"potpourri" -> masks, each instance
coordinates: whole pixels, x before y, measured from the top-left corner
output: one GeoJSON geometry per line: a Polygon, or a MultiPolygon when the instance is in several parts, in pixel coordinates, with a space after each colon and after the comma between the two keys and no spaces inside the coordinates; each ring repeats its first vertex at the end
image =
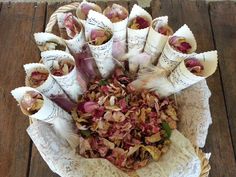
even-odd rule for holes
{"type": "Polygon", "coordinates": [[[166,152],[171,142],[169,139],[172,129],[176,129],[176,121],[178,121],[175,105],[173,101],[167,98],[161,99],[153,92],[149,92],[146,90],[139,92],[135,91],[131,84],[132,80],[126,75],[122,69],[118,68],[110,79],[104,80],[97,80],[91,83],[87,92],[84,93],[78,104],[77,110],[71,112],[75,121],[80,137],[80,144],[77,150],[80,155],[89,158],[105,158],[121,169],[126,171],[135,170],[146,165],[151,160],[158,160],[162,154],[166,152]]]}
{"type": "Polygon", "coordinates": [[[33,71],[28,79],[29,86],[34,87],[32,88],[36,88],[43,84],[47,79],[49,74],[50,73],[46,70],[43,70],[39,71],[33,71]]]}
{"type": "Polygon", "coordinates": [[[96,45],[100,45],[104,44],[111,39],[112,35],[111,32],[107,31],[108,30],[98,29],[94,29],[91,31],[90,38],[90,44],[96,45]]]}
{"type": "Polygon", "coordinates": [[[192,46],[188,43],[184,37],[174,36],[170,38],[169,41],[170,46],[176,50],[182,53],[189,53],[189,52],[192,48],[192,46]]]}
{"type": "Polygon", "coordinates": [[[201,76],[202,75],[204,70],[204,66],[200,63],[200,61],[195,58],[190,58],[185,60],[185,65],[190,72],[198,76],[201,76]]]}
{"type": "Polygon", "coordinates": [[[69,60],[63,60],[59,61],[54,61],[52,70],[51,71],[52,74],[56,76],[61,76],[66,75],[71,72],[74,68],[75,65],[74,62],[73,62],[69,60]]]}
{"type": "Polygon", "coordinates": [[[132,29],[143,29],[149,27],[149,25],[150,25],[148,20],[146,19],[145,18],[145,17],[138,16],[132,20],[129,27],[132,29]]]}
{"type": "Polygon", "coordinates": [[[128,16],[127,10],[126,12],[122,6],[119,6],[115,4],[114,4],[110,7],[109,5],[104,11],[104,15],[109,18],[112,22],[113,23],[115,23],[123,20],[127,18],[128,16]]]}
{"type": "Polygon", "coordinates": [[[153,27],[155,30],[156,31],[162,34],[162,35],[169,36],[173,34],[173,30],[172,29],[169,25],[165,24],[161,23],[163,22],[155,21],[157,22],[153,24],[153,27]]]}
{"type": "Polygon", "coordinates": [[[33,91],[30,91],[26,92],[23,96],[22,101],[21,99],[20,105],[22,112],[26,114],[27,115],[32,115],[36,113],[42,107],[43,103],[43,98],[41,94],[37,92],[33,91]]]}

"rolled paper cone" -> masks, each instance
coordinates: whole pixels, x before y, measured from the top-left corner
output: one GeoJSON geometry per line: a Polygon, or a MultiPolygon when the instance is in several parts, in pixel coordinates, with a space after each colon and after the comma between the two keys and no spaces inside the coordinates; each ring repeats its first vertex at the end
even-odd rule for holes
{"type": "Polygon", "coordinates": [[[94,3],[88,2],[85,0],[83,0],[79,6],[76,11],[76,15],[81,21],[84,26],[85,26],[86,20],[87,20],[83,14],[83,12],[81,12],[81,6],[85,4],[86,4],[93,7],[93,11],[94,10],[97,12],[102,13],[102,11],[101,7],[94,3]]]}
{"type": "Polygon", "coordinates": [[[34,36],[36,43],[41,52],[51,50],[61,50],[69,53],[69,51],[64,40],[61,38],[53,34],[44,32],[39,32],[41,33],[35,33],[34,36]]]}
{"type": "Polygon", "coordinates": [[[163,25],[167,25],[168,23],[168,16],[162,16],[157,18],[152,21],[150,29],[148,35],[146,43],[144,50],[147,54],[151,55],[153,64],[156,63],[158,58],[163,50],[164,47],[168,39],[168,36],[162,34],[158,32],[154,29],[154,25],[157,21],[161,21],[163,24],[163,25]]]}
{"type": "MultiPolygon", "coordinates": [[[[157,65],[165,69],[166,71],[171,72],[176,66],[180,64],[181,61],[194,55],[195,55],[194,52],[196,51],[197,45],[195,38],[192,32],[188,27],[186,24],[185,24],[173,34],[173,36],[177,36],[184,37],[186,40],[191,46],[192,47],[188,54],[185,54],[178,51],[174,49],[170,46],[169,41],[167,41],[165,46],[160,57],[157,65]]],[[[168,39],[169,40],[171,37],[168,38],[168,39]]]]}
{"type": "MultiPolygon", "coordinates": [[[[142,52],[144,48],[147,36],[149,29],[149,27],[142,29],[134,29],[128,28],[128,52],[131,53],[137,54],[142,52]]],[[[152,21],[152,18],[150,14],[145,10],[139,6],[135,4],[134,5],[129,16],[128,22],[128,26],[132,20],[138,16],[141,16],[146,18],[149,22],[150,25],[152,21]]]]}
{"type": "Polygon", "coordinates": [[[66,30],[64,23],[65,17],[66,17],[66,13],[57,13],[57,22],[60,34],[60,36],[64,39],[69,39],[69,35],[68,37],[66,30]]]}
{"type": "Polygon", "coordinates": [[[27,91],[33,91],[37,92],[41,94],[43,98],[43,104],[41,108],[34,114],[33,115],[29,115],[30,118],[37,119],[50,124],[53,125],[54,132],[58,135],[64,140],[65,140],[69,143],[72,148],[76,148],[78,144],[79,140],[78,136],[75,132],[73,128],[73,124],[71,116],[65,111],[54,103],[49,99],[41,93],[35,89],[28,87],[20,87],[11,91],[11,92],[13,96],[17,101],[20,105],[20,103],[24,95],[27,91]]]}
{"type": "MultiPolygon", "coordinates": [[[[147,36],[149,31],[149,27],[142,29],[132,29],[128,27],[128,53],[132,56],[133,54],[133,56],[137,54],[142,53],[143,50],[145,45],[147,36]]],[[[144,17],[148,20],[150,25],[151,25],[152,19],[151,15],[149,13],[139,6],[135,4],[134,5],[129,16],[128,22],[128,26],[130,24],[132,20],[138,16],[140,16],[144,17]]],[[[131,73],[136,73],[137,71],[138,66],[130,60],[129,61],[129,69],[131,73]]]]}
{"type": "Polygon", "coordinates": [[[82,23],[77,19],[81,26],[81,30],[79,34],[76,35],[73,39],[65,40],[66,43],[70,51],[73,55],[77,55],[76,54],[81,52],[82,50],[82,48],[85,43],[84,29],[82,23]]]}
{"type": "Polygon", "coordinates": [[[11,93],[18,103],[20,104],[21,101],[25,93],[29,91],[34,91],[41,94],[43,98],[43,103],[42,107],[34,114],[28,116],[48,123],[53,123],[54,119],[58,116],[67,120],[71,120],[72,119],[70,115],[65,111],[54,103],[48,98],[44,95],[35,89],[30,87],[20,87],[11,91],[11,93]]]}
{"type": "Polygon", "coordinates": [[[45,65],[44,65],[40,63],[32,63],[28,64],[25,64],[24,67],[25,73],[26,71],[25,85],[29,87],[33,87],[30,84],[29,80],[32,73],[32,72],[37,71],[48,71],[48,75],[49,74],[46,80],[42,84],[37,87],[34,87],[34,88],[44,95],[49,98],[62,108],[68,112],[70,112],[75,106],[76,108],[76,104],[70,100],[63,90],[56,81],[51,75],[45,65]]]}
{"type": "MultiPolygon", "coordinates": [[[[109,41],[104,44],[100,45],[95,45],[89,44],[89,47],[97,65],[100,73],[103,78],[107,78],[111,73],[115,66],[115,65],[112,54],[113,36],[109,41]]],[[[87,41],[89,40],[89,36],[91,32],[92,29],[101,29],[111,31],[113,30],[113,25],[112,23],[107,17],[100,13],[90,10],[88,16],[88,20],[87,18],[85,29],[88,33],[88,36],[86,37],[87,41]]]]}
{"type": "MultiPolygon", "coordinates": [[[[113,30],[114,44],[116,45],[113,45],[113,53],[117,53],[118,54],[114,55],[113,56],[118,59],[125,54],[126,50],[126,42],[127,30],[128,16],[127,17],[127,18],[121,21],[113,23],[113,30]],[[115,51],[117,46],[116,44],[119,44],[119,51],[121,51],[122,52],[115,51]]],[[[127,9],[122,6],[117,4],[113,4],[112,7],[122,8],[127,14],[127,15],[130,13],[127,10],[127,9]]],[[[104,16],[108,8],[106,8],[103,12],[104,16]]]]}
{"type": "Polygon", "coordinates": [[[197,54],[193,57],[197,59],[200,61],[204,68],[202,75],[203,76],[198,76],[192,73],[186,68],[184,60],[182,61],[170,75],[168,78],[174,87],[175,88],[175,92],[177,92],[186,88],[208,77],[213,74],[216,70],[218,61],[217,56],[217,51],[211,51],[198,54],[197,54]]]}
{"type": "MultiPolygon", "coordinates": [[[[85,81],[81,78],[77,70],[76,66],[75,64],[73,70],[69,73],[65,75],[61,76],[56,76],[52,75],[52,76],[58,83],[66,93],[73,101],[77,102],[79,97],[86,89],[86,85],[85,81]]],[[[73,56],[65,52],[61,51],[46,51],[41,53],[42,60],[46,67],[51,71],[52,68],[53,70],[53,65],[54,61],[69,60],[75,62],[73,56]]]]}

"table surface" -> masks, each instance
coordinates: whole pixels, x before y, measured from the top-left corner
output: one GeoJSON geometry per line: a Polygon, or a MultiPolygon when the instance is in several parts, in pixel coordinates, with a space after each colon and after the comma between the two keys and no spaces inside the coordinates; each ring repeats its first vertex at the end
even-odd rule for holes
{"type": "MultiPolygon", "coordinates": [[[[209,133],[204,151],[212,153],[210,161],[212,169],[210,175],[212,177],[232,177],[236,176],[236,164],[235,160],[236,148],[236,110],[234,107],[236,104],[236,50],[235,46],[236,42],[236,2],[211,2],[207,4],[203,1],[175,0],[153,0],[150,7],[146,9],[155,17],[165,15],[169,15],[169,24],[176,30],[185,23],[189,25],[197,40],[198,47],[197,52],[209,51],[217,49],[219,57],[219,65],[218,69],[214,75],[207,79],[208,84],[212,93],[210,100],[210,106],[212,114],[213,122],[209,130],[209,133]]],[[[33,33],[43,31],[51,14],[62,4],[60,3],[51,4],[43,3],[0,3],[0,101],[0,177],[55,177],[58,175],[52,173],[40,156],[37,150],[27,135],[26,130],[29,124],[29,120],[21,112],[12,96],[10,95],[10,91],[15,88],[24,84],[24,77],[23,64],[39,61],[40,58],[38,49],[34,42],[33,33]]],[[[118,2],[130,9],[135,2],[118,2]]],[[[106,7],[108,3],[102,2],[100,4],[102,8],[106,7]]]]}

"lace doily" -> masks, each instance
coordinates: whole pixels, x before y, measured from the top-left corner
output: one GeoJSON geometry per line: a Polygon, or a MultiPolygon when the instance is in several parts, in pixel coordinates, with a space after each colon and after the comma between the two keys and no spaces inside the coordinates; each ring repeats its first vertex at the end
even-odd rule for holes
{"type": "Polygon", "coordinates": [[[179,131],[185,136],[196,146],[200,147],[204,147],[206,139],[208,133],[208,129],[212,121],[209,105],[209,98],[211,95],[211,93],[207,85],[206,80],[202,80],[196,84],[184,90],[179,94],[178,93],[177,98],[178,110],[180,119],[178,127],[179,131]]]}
{"type": "MultiPolygon", "coordinates": [[[[63,177],[96,177],[102,177],[106,176],[113,177],[128,177],[128,175],[117,168],[105,159],[87,159],[80,156],[73,151],[70,146],[60,139],[53,130],[53,129],[49,124],[38,121],[36,121],[30,125],[27,131],[40,153],[43,158],[51,169],[54,172],[58,174],[63,177]]],[[[152,162],[147,166],[136,171],[137,175],[140,177],[144,177],[148,176],[153,177],[199,177],[201,169],[201,162],[194,150],[194,149],[189,140],[184,137],[181,133],[176,130],[175,129],[172,133],[171,139],[172,143],[168,152],[162,156],[162,158],[157,162],[152,162]]]]}

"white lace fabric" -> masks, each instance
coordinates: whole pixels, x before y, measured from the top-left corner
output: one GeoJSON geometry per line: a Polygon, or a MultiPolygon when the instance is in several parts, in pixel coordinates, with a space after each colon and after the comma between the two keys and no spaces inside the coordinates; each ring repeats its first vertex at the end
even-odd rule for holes
{"type": "Polygon", "coordinates": [[[184,90],[179,94],[177,96],[178,111],[180,119],[180,121],[178,125],[178,130],[192,142],[192,144],[198,147],[204,147],[205,144],[209,126],[212,124],[212,120],[210,110],[209,103],[209,99],[211,95],[211,93],[207,85],[206,80],[203,80],[199,82],[188,88],[184,90]]]}
{"type": "MultiPolygon", "coordinates": [[[[117,168],[108,161],[104,159],[87,159],[80,156],[73,151],[68,145],[61,141],[59,137],[55,133],[52,128],[49,124],[37,121],[30,125],[27,131],[40,153],[43,158],[51,169],[52,171],[56,173],[62,177],[128,177],[129,175],[123,172],[117,168]]],[[[154,177],[198,177],[200,173],[201,166],[200,161],[198,157],[195,153],[194,149],[189,140],[184,137],[181,133],[176,130],[175,129],[172,133],[171,139],[172,143],[168,152],[162,156],[158,162],[151,162],[147,166],[136,171],[139,177],[147,177],[145,176],[154,177]]]]}

